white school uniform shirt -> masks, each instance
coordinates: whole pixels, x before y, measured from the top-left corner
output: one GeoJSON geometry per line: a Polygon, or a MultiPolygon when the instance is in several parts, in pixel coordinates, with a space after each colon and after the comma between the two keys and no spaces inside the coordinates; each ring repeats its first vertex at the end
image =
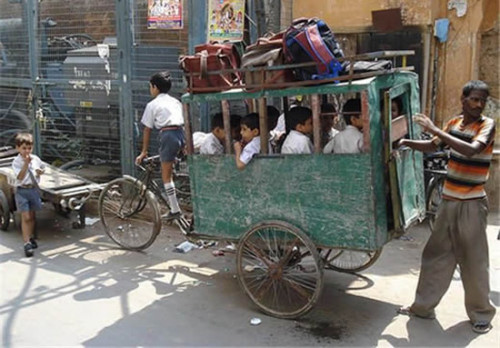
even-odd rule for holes
{"type": "MultiPolygon", "coordinates": [[[[25,161],[19,153],[14,159],[12,163],[12,168],[14,172],[15,176],[15,187],[26,185],[33,185],[35,184],[32,180],[28,172],[27,171],[23,179],[24,180],[18,180],[17,177],[22,169],[24,165],[25,161]]],[[[31,172],[35,178],[38,184],[41,178],[36,176],[36,169],[44,169],[45,165],[37,155],[31,154],[31,161],[28,168],[31,172]]]]}
{"type": "Polygon", "coordinates": [[[245,165],[248,164],[255,155],[260,153],[260,137],[256,136],[243,148],[239,158],[241,162],[243,162],[245,165]]]}
{"type": "Polygon", "coordinates": [[[339,132],[338,130],[332,127],[328,133],[328,140],[331,141],[339,132]]]}
{"type": "Polygon", "coordinates": [[[314,151],[314,147],[309,137],[301,132],[295,130],[291,130],[283,143],[281,150],[281,154],[312,154],[314,151]]]}
{"type": "Polygon", "coordinates": [[[183,126],[184,122],[181,102],[166,93],[161,93],[148,103],[144,111],[141,121],[142,124],[151,129],[159,129],[170,126],[183,126]]]}
{"type": "Polygon", "coordinates": [[[199,153],[200,151],[201,146],[210,133],[198,132],[194,132],[192,136],[193,140],[193,144],[194,150],[195,153],[199,153]]]}
{"type": "Polygon", "coordinates": [[[205,138],[201,146],[200,147],[200,154],[209,155],[220,155],[224,153],[224,147],[217,137],[212,133],[209,133],[205,138]]]}
{"type": "Polygon", "coordinates": [[[363,133],[359,131],[359,129],[351,125],[347,125],[345,129],[334,136],[332,140],[328,142],[323,151],[323,153],[336,153],[340,154],[345,153],[358,153],[362,152],[363,148],[363,133]]]}

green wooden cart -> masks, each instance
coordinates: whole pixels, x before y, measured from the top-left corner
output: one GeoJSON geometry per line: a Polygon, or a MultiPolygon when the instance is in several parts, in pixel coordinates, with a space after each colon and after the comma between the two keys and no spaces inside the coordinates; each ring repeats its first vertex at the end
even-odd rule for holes
{"type": "Polygon", "coordinates": [[[236,256],[238,277],[244,291],[259,308],[270,315],[286,318],[298,317],[310,310],[318,298],[322,289],[324,268],[352,271],[362,270],[373,263],[392,236],[424,218],[425,214],[422,155],[408,148],[392,148],[401,137],[419,138],[420,132],[418,126],[412,122],[410,115],[419,112],[419,91],[417,75],[411,72],[396,72],[392,71],[360,80],[310,86],[255,91],[233,90],[217,93],[187,94],[183,96],[189,168],[193,208],[193,230],[189,233],[197,238],[230,240],[237,244],[236,256]],[[313,120],[315,153],[311,155],[268,155],[266,104],[267,100],[298,95],[307,98],[313,111],[313,120]],[[323,154],[320,147],[319,134],[319,115],[320,101],[327,95],[344,95],[349,93],[360,96],[362,104],[364,151],[358,154],[323,154]],[[262,153],[255,157],[243,171],[236,169],[229,130],[230,102],[243,99],[260,114],[262,153]],[[193,118],[189,111],[193,103],[221,103],[226,132],[226,154],[210,156],[194,154],[192,136],[193,118]],[[405,115],[392,119],[390,105],[393,98],[402,99],[405,115]]]}

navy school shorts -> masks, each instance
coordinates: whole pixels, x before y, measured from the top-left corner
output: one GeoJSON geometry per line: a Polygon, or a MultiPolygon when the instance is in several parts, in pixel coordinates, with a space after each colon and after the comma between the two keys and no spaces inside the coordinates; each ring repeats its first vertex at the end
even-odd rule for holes
{"type": "Polygon", "coordinates": [[[27,188],[17,187],[16,189],[15,198],[17,210],[21,212],[41,210],[42,206],[40,195],[37,188],[27,188]]]}
{"type": "Polygon", "coordinates": [[[181,128],[178,129],[161,131],[159,134],[159,140],[160,144],[159,153],[161,162],[173,162],[181,149],[185,146],[185,139],[184,130],[181,128]]]}

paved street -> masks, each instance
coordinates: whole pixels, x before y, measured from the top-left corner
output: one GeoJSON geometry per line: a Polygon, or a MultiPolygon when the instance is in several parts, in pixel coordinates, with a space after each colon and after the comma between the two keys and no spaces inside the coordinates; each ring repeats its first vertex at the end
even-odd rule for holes
{"type": "MultiPolygon", "coordinates": [[[[266,316],[259,312],[239,287],[235,274],[235,255],[212,257],[212,249],[194,250],[186,254],[172,253],[174,245],[183,240],[177,228],[166,227],[152,246],[143,253],[120,250],[103,233],[99,222],[80,231],[71,229],[69,220],[56,216],[51,207],[46,207],[39,217],[40,246],[33,258],[24,258],[18,227],[11,225],[9,232],[0,234],[0,321],[1,347],[37,346],[332,346],[451,346],[498,347],[500,340],[500,320],[497,314],[490,333],[482,336],[472,333],[463,304],[463,292],[458,272],[437,311],[437,320],[410,319],[396,314],[397,307],[411,303],[418,278],[420,254],[429,233],[426,223],[416,227],[409,232],[410,240],[394,240],[387,245],[377,263],[358,276],[326,271],[324,291],[315,308],[301,320],[282,320],[266,316]],[[249,325],[252,317],[258,317],[263,321],[257,326],[249,325]]],[[[490,246],[492,298],[496,307],[500,306],[500,242],[496,239],[500,226],[500,216],[492,216],[488,230],[490,246]]]]}

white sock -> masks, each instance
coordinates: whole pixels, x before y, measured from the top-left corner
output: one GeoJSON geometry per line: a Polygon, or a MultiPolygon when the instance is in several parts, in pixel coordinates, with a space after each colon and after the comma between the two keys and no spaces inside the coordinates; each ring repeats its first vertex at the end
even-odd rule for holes
{"type": "Polygon", "coordinates": [[[168,182],[170,183],[164,183],[164,187],[168,198],[171,210],[172,213],[176,213],[180,211],[180,209],[176,196],[175,190],[175,186],[173,182],[168,182]]]}

